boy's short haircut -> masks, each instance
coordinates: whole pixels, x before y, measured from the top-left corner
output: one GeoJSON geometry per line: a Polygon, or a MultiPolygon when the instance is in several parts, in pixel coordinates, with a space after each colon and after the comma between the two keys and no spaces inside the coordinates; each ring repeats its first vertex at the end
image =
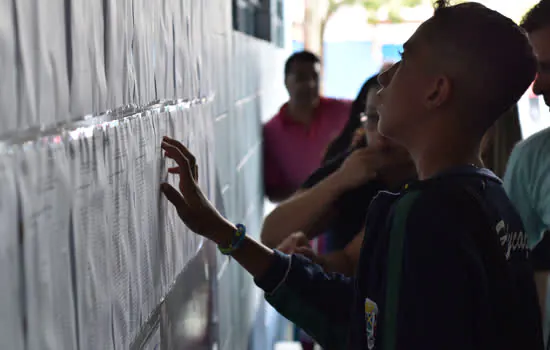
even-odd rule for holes
{"type": "Polygon", "coordinates": [[[542,29],[546,27],[550,27],[550,0],[542,0],[527,12],[523,18],[521,22],[521,27],[529,33],[542,29]]]}
{"type": "Polygon", "coordinates": [[[436,52],[438,61],[433,63],[449,74],[453,81],[453,93],[457,96],[459,103],[464,100],[465,113],[484,117],[472,121],[472,127],[481,128],[477,131],[483,132],[488,128],[505,112],[515,104],[534,80],[537,68],[535,56],[524,31],[510,19],[478,3],[470,2],[449,6],[447,1],[436,1],[434,16],[427,21],[424,36],[436,52]]]}

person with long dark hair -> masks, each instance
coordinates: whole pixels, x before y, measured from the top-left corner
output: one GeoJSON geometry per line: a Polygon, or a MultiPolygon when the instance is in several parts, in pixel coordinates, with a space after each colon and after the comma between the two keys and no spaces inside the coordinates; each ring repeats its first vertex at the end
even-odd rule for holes
{"type": "MultiPolygon", "coordinates": [[[[375,75],[366,80],[366,81],[362,86],[356,98],[353,102],[350,111],[350,115],[348,121],[339,136],[334,140],[331,143],[328,147],[323,160],[323,166],[335,158],[350,150],[354,136],[361,127],[361,117],[365,111],[367,100],[367,94],[369,90],[380,88],[377,79],[378,75],[375,75]]],[[[366,141],[363,141],[354,146],[362,147],[366,145],[366,141]]]]}
{"type": "Polygon", "coordinates": [[[293,233],[301,232],[310,239],[327,232],[328,244],[327,251],[343,250],[362,228],[369,203],[380,190],[398,187],[407,179],[414,176],[414,168],[406,151],[390,142],[379,134],[377,130],[378,116],[376,94],[380,87],[377,81],[377,75],[367,80],[354,103],[355,115],[352,114],[345,129],[332,145],[325,158],[330,158],[330,153],[340,153],[310,176],[299,192],[281,204],[266,217],[261,235],[262,242],[271,247],[276,247],[293,233]],[[352,157],[348,163],[346,169],[349,176],[345,177],[349,184],[334,184],[330,176],[340,169],[348,157],[352,157]],[[354,146],[350,144],[354,134],[361,129],[366,130],[366,136],[360,144],[354,146]],[[363,125],[360,117],[366,119],[363,125]],[[367,141],[370,145],[365,148],[367,141]]]}

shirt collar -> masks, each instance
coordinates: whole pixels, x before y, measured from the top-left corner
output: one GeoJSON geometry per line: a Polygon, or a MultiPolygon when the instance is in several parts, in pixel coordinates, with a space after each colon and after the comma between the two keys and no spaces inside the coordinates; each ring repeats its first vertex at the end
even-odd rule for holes
{"type": "Polygon", "coordinates": [[[434,181],[440,180],[446,178],[471,177],[478,177],[482,179],[489,180],[497,183],[502,185],[502,180],[491,171],[489,169],[477,167],[473,165],[464,165],[460,166],[457,166],[443,171],[426,180],[418,180],[409,182],[405,184],[402,188],[403,190],[407,190],[420,187],[428,184],[434,181]]]}

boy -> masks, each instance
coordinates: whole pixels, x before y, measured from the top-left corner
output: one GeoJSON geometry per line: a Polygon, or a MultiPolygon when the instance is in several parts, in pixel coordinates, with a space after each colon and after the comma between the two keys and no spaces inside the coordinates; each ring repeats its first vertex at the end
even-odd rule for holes
{"type": "Polygon", "coordinates": [[[277,310],[309,333],[326,349],[421,349],[425,350],[492,349],[543,349],[536,293],[521,221],[504,193],[499,179],[490,172],[478,167],[480,141],[485,132],[501,114],[517,102],[535,76],[536,62],[526,36],[511,20],[477,3],[467,3],[448,7],[439,0],[434,16],[423,24],[404,46],[403,60],[381,75],[379,132],[408,148],[416,167],[420,181],[405,187],[401,194],[382,192],[371,202],[366,223],[366,232],[355,280],[336,274],[324,274],[321,268],[300,255],[288,256],[265,247],[244,235],[244,227],[232,225],[215,210],[197,187],[191,171],[195,164],[193,156],[176,141],[165,138],[162,149],[179,164],[181,194],[167,184],[162,184],[162,190],[190,229],[214,241],[224,253],[230,254],[253,275],[258,286],[266,291],[266,298],[277,310]],[[460,195],[463,189],[479,200],[468,203],[460,195]],[[401,261],[393,259],[399,250],[401,261]]]}

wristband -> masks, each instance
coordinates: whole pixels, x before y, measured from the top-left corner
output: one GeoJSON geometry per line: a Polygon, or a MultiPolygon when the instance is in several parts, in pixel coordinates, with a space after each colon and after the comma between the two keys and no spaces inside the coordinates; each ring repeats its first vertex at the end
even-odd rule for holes
{"type": "Polygon", "coordinates": [[[226,247],[222,247],[218,245],[218,250],[224,255],[229,255],[239,248],[242,243],[243,242],[246,235],[246,228],[245,226],[241,224],[237,224],[236,227],[237,229],[234,234],[231,240],[231,243],[226,247]]]}

